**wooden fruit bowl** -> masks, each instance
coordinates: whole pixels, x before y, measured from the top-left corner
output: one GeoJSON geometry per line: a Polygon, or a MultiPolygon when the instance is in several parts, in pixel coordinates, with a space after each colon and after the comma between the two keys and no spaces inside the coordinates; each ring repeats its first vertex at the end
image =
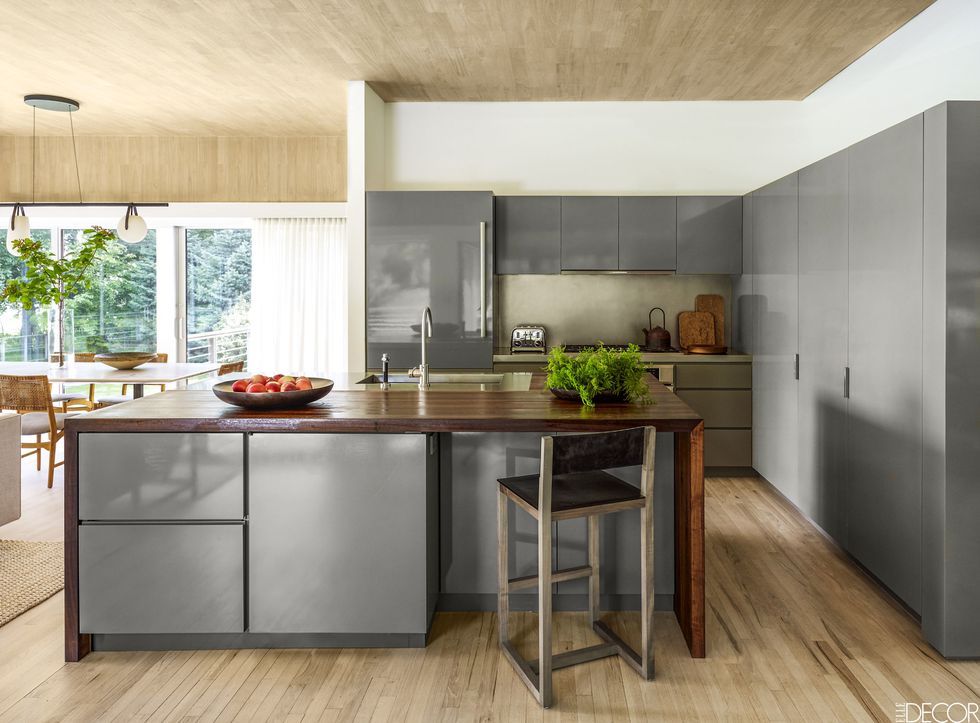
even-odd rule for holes
{"type": "Polygon", "coordinates": [[[271,392],[253,393],[232,391],[231,387],[236,380],[224,381],[213,385],[212,390],[215,395],[224,402],[247,409],[260,410],[271,410],[295,408],[304,406],[316,401],[327,395],[333,389],[334,383],[331,379],[311,377],[312,389],[281,392],[271,392]]]}
{"type": "Polygon", "coordinates": [[[157,357],[156,353],[138,352],[117,352],[115,353],[100,353],[95,355],[94,360],[105,364],[118,370],[128,370],[133,369],[143,364],[153,361],[157,357]]]}

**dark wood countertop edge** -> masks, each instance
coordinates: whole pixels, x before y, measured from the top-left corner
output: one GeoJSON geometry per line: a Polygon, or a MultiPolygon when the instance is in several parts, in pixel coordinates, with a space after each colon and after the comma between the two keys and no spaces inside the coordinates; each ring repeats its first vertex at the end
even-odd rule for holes
{"type": "Polygon", "coordinates": [[[654,426],[661,432],[690,432],[701,422],[701,418],[666,420],[653,418],[613,419],[566,419],[562,420],[495,418],[386,419],[339,419],[272,417],[233,417],[229,418],[161,418],[127,419],[101,418],[92,419],[72,418],[66,422],[66,427],[73,433],[101,432],[235,432],[388,433],[487,432],[562,432],[615,430],[641,426],[654,426]]]}

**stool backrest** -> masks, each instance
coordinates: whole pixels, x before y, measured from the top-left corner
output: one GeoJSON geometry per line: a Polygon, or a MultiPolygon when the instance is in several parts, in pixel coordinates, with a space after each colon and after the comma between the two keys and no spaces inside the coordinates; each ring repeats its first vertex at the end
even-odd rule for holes
{"type": "Polygon", "coordinates": [[[599,470],[644,464],[645,427],[638,427],[627,430],[559,436],[551,436],[552,454],[551,471],[553,475],[599,470]]]}
{"type": "Polygon", "coordinates": [[[95,352],[76,352],[74,355],[74,361],[79,362],[95,362],[95,352]]]}

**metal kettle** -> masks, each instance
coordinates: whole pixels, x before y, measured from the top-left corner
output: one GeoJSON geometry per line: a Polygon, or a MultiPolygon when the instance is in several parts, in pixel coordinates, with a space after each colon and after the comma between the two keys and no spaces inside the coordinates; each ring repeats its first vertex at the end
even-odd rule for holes
{"type": "Polygon", "coordinates": [[[649,328],[643,330],[645,337],[645,346],[648,351],[668,351],[671,347],[671,338],[670,334],[663,325],[654,327],[652,319],[654,311],[660,311],[662,316],[662,323],[666,323],[665,311],[659,307],[655,307],[650,310],[648,317],[649,328]]]}

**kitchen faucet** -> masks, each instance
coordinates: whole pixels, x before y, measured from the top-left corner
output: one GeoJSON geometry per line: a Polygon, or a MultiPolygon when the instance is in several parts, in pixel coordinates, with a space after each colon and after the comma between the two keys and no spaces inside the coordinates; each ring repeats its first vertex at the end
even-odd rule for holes
{"type": "Polygon", "coordinates": [[[427,338],[431,338],[432,334],[432,316],[430,308],[427,305],[422,312],[421,333],[421,362],[419,368],[420,374],[419,389],[423,391],[429,389],[429,369],[427,353],[427,338]]]}

